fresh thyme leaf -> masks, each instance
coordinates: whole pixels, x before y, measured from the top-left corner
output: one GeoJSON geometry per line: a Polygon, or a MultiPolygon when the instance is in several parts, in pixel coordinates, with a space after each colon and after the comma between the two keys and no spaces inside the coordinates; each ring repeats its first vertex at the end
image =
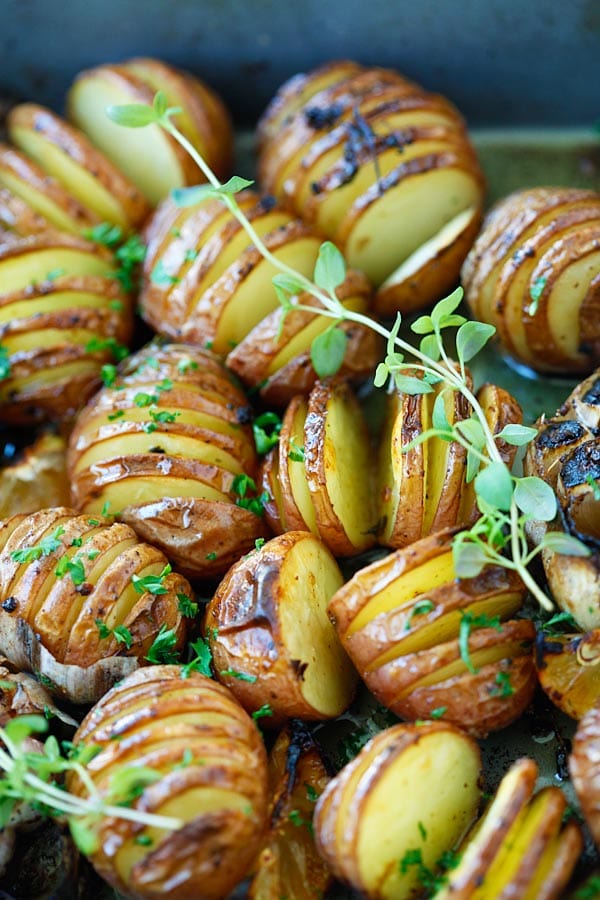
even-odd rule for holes
{"type": "Polygon", "coordinates": [[[572,535],[560,532],[546,532],[541,542],[543,547],[559,554],[581,557],[590,556],[592,552],[591,548],[572,535]]]}
{"type": "Polygon", "coordinates": [[[286,273],[279,273],[273,277],[272,282],[275,288],[281,291],[285,294],[287,300],[287,295],[295,296],[305,291],[306,289],[306,284],[299,275],[295,277],[286,273]]]}
{"type": "Polygon", "coordinates": [[[228,181],[222,184],[219,190],[220,193],[229,195],[233,195],[253,186],[255,181],[249,180],[239,176],[235,175],[229,178],[228,181]]]}
{"type": "Polygon", "coordinates": [[[555,493],[549,484],[538,477],[529,476],[516,479],[514,494],[514,499],[517,506],[528,518],[549,522],[555,518],[557,511],[557,502],[555,493]]]}
{"type": "Polygon", "coordinates": [[[446,415],[445,391],[441,391],[436,398],[433,406],[431,422],[434,429],[447,432],[451,435],[452,431],[452,427],[449,422],[446,415]]]}
{"type": "Polygon", "coordinates": [[[448,322],[448,320],[454,318],[462,320],[459,324],[465,321],[463,317],[452,317],[452,314],[460,304],[463,298],[463,291],[462,287],[458,287],[450,295],[437,302],[431,313],[431,319],[433,324],[439,328],[446,327],[446,324],[457,324],[454,322],[448,322]]]}
{"type": "Polygon", "coordinates": [[[202,184],[189,187],[176,188],[171,191],[171,197],[176,206],[180,208],[185,208],[197,205],[209,199],[214,199],[219,197],[219,193],[213,185],[209,184],[202,184]]]}
{"type": "Polygon", "coordinates": [[[507,424],[495,437],[501,439],[507,443],[516,446],[523,446],[529,443],[537,434],[537,429],[531,427],[518,424],[507,424]]]}
{"type": "Polygon", "coordinates": [[[177,643],[177,635],[174,629],[167,629],[167,625],[163,623],[151,646],[148,651],[148,653],[144,658],[150,662],[156,664],[173,664],[179,662],[179,653],[173,649],[177,643]]]}
{"type": "Polygon", "coordinates": [[[329,241],[325,241],[320,247],[318,256],[314,272],[314,281],[316,285],[335,297],[335,291],[343,282],[346,276],[346,264],[343,255],[335,245],[329,241]]]}
{"type": "Polygon", "coordinates": [[[452,548],[454,568],[457,578],[470,578],[475,577],[481,572],[484,567],[490,563],[490,559],[483,548],[478,543],[454,541],[452,548]]]}
{"type": "Polygon", "coordinates": [[[459,329],[456,336],[456,348],[459,361],[463,364],[469,361],[476,356],[495,333],[496,330],[494,326],[474,321],[466,321],[459,329]]]}
{"type": "Polygon", "coordinates": [[[410,375],[404,375],[398,372],[394,372],[394,381],[398,390],[409,395],[415,395],[431,393],[433,392],[432,386],[424,380],[410,375]]]}
{"type": "Polygon", "coordinates": [[[493,462],[485,466],[477,475],[474,482],[477,499],[481,498],[491,506],[500,510],[509,510],[512,502],[514,484],[508,467],[502,462],[493,462]]]}
{"type": "Polygon", "coordinates": [[[319,378],[334,376],[342,366],[346,351],[348,338],[346,332],[334,324],[313,339],[310,352],[312,365],[319,378]]]}
{"type": "Polygon", "coordinates": [[[158,123],[159,119],[161,118],[153,107],[143,104],[127,104],[125,105],[111,105],[105,108],[106,114],[111,121],[118,125],[130,128],[139,128],[158,123]]]}

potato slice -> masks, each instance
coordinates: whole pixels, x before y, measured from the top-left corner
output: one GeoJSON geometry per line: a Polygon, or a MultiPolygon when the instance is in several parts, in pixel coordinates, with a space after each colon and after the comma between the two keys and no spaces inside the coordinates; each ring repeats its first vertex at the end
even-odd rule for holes
{"type": "Polygon", "coordinates": [[[46,220],[48,230],[55,228],[61,231],[76,235],[81,233],[83,229],[91,227],[99,221],[98,217],[90,210],[78,202],[75,198],[62,184],[51,177],[30,159],[8,146],[0,145],[0,184],[30,207],[33,212],[46,220]]]}
{"type": "Polygon", "coordinates": [[[278,455],[278,472],[281,502],[280,508],[282,521],[286,523],[285,530],[306,530],[318,535],[318,529],[315,506],[306,476],[305,465],[305,425],[309,406],[303,397],[299,396],[292,399],[283,418],[277,451],[278,455]]]}
{"type": "MultiPolygon", "coordinates": [[[[173,631],[173,649],[181,648],[185,635],[185,621],[179,609],[178,594],[192,595],[188,582],[181,576],[171,572],[164,554],[149,545],[140,543],[132,529],[120,524],[110,525],[105,518],[91,519],[62,506],[7,522],[7,535],[2,547],[1,617],[23,620],[34,630],[42,644],[60,663],[88,668],[101,659],[119,654],[136,657],[141,663],[162,626],[173,631]],[[156,594],[135,579],[153,575],[158,578],[156,594]]],[[[9,659],[14,658],[15,650],[4,633],[2,651],[9,659]]]]}
{"type": "Polygon", "coordinates": [[[327,617],[326,608],[331,597],[342,584],[342,575],[334,559],[319,539],[307,532],[292,531],[271,540],[260,549],[241,560],[226,575],[208,606],[204,626],[212,652],[214,665],[219,678],[230,688],[246,709],[253,711],[267,703],[277,719],[292,717],[307,719],[332,718],[344,711],[352,699],[357,677],[327,617]]]}
{"type": "Polygon", "coordinates": [[[444,852],[452,849],[476,814],[480,794],[479,785],[480,760],[478,748],[473,741],[452,726],[440,723],[424,723],[420,726],[399,725],[381,733],[371,740],[348,766],[330,782],[318,803],[315,818],[315,832],[319,850],[336,874],[366,896],[402,900],[413,896],[419,885],[419,874],[423,867],[431,872],[444,852]],[[402,797],[402,816],[389,801],[389,796],[402,797]],[[352,815],[344,815],[347,805],[352,807],[352,815]]]}
{"type": "Polygon", "coordinates": [[[504,778],[483,817],[466,837],[461,847],[460,863],[447,876],[447,883],[436,894],[437,900],[486,900],[491,897],[505,898],[516,896],[530,899],[556,900],[560,897],[578,860],[583,844],[581,829],[572,820],[561,831],[561,821],[566,805],[565,797],[557,787],[546,788],[532,798],[538,768],[532,760],[522,759],[515,763],[504,778]]]}
{"type": "Polygon", "coordinates": [[[0,187],[0,229],[2,229],[2,243],[21,237],[27,237],[33,234],[37,234],[54,230],[50,222],[41,215],[33,210],[24,200],[4,187],[0,187]]]}
{"type": "Polygon", "coordinates": [[[46,108],[32,104],[22,104],[12,108],[8,118],[8,126],[11,140],[40,166],[43,171],[53,178],[87,210],[91,211],[88,215],[92,221],[108,221],[128,231],[138,227],[150,211],[143,197],[131,181],[100,152],[89,141],[83,134],[46,108]]]}
{"type": "MultiPolygon", "coordinates": [[[[132,803],[150,812],[177,817],[183,823],[178,830],[167,832],[122,819],[104,818],[98,824],[99,849],[91,856],[96,870],[121,893],[167,893],[176,900],[196,894],[212,900],[226,896],[246,871],[258,849],[267,824],[267,777],[266,754],[257,728],[226,689],[196,672],[183,679],[177,666],[155,666],[141,677],[132,676],[108,693],[83,722],[75,736],[76,745],[96,745],[101,749],[88,769],[101,795],[109,791],[113,777],[137,765],[154,769],[158,777],[132,803]],[[135,706],[140,693],[146,694],[145,708],[152,716],[147,718],[142,741],[135,735],[140,718],[135,706]],[[206,715],[218,710],[218,724],[211,724],[206,715]],[[182,874],[180,863],[181,853],[189,858],[182,874]],[[111,734],[123,738],[117,741],[109,739],[111,734]],[[175,739],[178,727],[183,737],[175,739]],[[165,744],[165,735],[175,738],[165,744]]],[[[85,787],[73,774],[68,783],[69,792],[85,794],[85,787]]]]}
{"type": "Polygon", "coordinates": [[[543,689],[555,705],[568,715],[578,721],[600,700],[600,670],[598,664],[600,660],[600,629],[595,629],[584,634],[539,635],[536,647],[536,661],[539,681],[543,689]]]}
{"type": "Polygon", "coordinates": [[[304,458],[307,482],[315,509],[318,531],[327,546],[337,555],[351,555],[367,549],[375,542],[376,515],[373,486],[370,476],[372,469],[369,435],[357,400],[346,382],[338,380],[327,382],[317,382],[310,395],[304,430],[304,458]]]}
{"type": "Polygon", "coordinates": [[[278,900],[283,896],[304,900],[317,900],[330,885],[333,878],[327,866],[317,853],[312,832],[312,825],[315,803],[329,781],[329,777],[310,732],[295,719],[279,736],[269,756],[270,812],[270,828],[263,847],[252,867],[252,877],[247,896],[253,900],[278,900]]]}
{"type": "Polygon", "coordinates": [[[152,205],[156,205],[173,188],[204,180],[195,163],[173,138],[157,126],[148,126],[142,134],[139,130],[121,128],[106,117],[106,106],[134,103],[151,104],[158,87],[177,105],[182,104],[185,109],[181,123],[185,131],[196,134],[202,129],[207,117],[219,137],[215,143],[208,138],[203,147],[211,153],[206,161],[224,173],[231,155],[231,135],[225,110],[204,85],[201,92],[194,87],[195,79],[165,65],[146,60],[135,60],[132,64],[106,65],[80,73],[70,91],[67,100],[69,117],[111,161],[133,182],[152,205]],[[196,108],[208,93],[212,96],[202,122],[197,121],[196,108]]]}

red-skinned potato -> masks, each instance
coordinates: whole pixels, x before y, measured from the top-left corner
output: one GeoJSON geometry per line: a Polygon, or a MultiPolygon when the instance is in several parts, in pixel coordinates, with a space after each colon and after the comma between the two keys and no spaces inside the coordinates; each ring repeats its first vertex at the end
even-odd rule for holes
{"type": "Polygon", "coordinates": [[[251,501],[257,462],[250,423],[251,413],[247,399],[220,361],[208,351],[182,344],[159,346],[151,344],[125,362],[110,384],[100,391],[82,412],[71,435],[68,458],[73,504],[90,515],[105,509],[136,529],[142,538],[161,548],[181,571],[195,578],[221,574],[267,532],[258,497],[251,501]]]}
{"type": "Polygon", "coordinates": [[[443,718],[480,737],[506,726],[521,714],[532,698],[536,683],[534,662],[531,650],[535,634],[533,623],[527,620],[505,621],[520,608],[526,593],[520,579],[503,568],[488,566],[475,578],[455,579],[450,532],[442,532],[424,539],[360,570],[332,597],[328,610],[344,646],[368,687],[380,702],[405,719],[443,718]]]}
{"type": "MultiPolygon", "coordinates": [[[[143,900],[155,900],[167,896],[176,900],[220,900],[242,879],[259,847],[267,824],[267,759],[258,729],[227,689],[195,671],[184,677],[179,666],[156,666],[133,674],[103,697],[84,720],[73,739],[77,748],[93,745],[100,750],[86,768],[100,794],[105,796],[124,773],[150,769],[155,775],[131,802],[131,807],[180,820],[181,826],[173,832],[106,815],[95,827],[99,846],[89,856],[96,870],[120,893],[143,900]]],[[[69,773],[67,788],[73,794],[87,793],[76,774],[69,773]]]]}
{"type": "Polygon", "coordinates": [[[248,711],[253,712],[267,704],[273,714],[264,724],[291,717],[311,720],[332,718],[342,713],[350,703],[356,685],[357,677],[327,616],[327,602],[344,581],[338,565],[321,541],[309,532],[292,531],[273,539],[235,564],[221,582],[207,609],[204,627],[218,678],[226,684],[248,711]]]}
{"type": "Polygon", "coordinates": [[[476,815],[480,797],[480,756],[476,742],[449,723],[424,722],[419,725],[398,725],[379,733],[329,783],[318,802],[315,817],[315,834],[318,847],[334,874],[370,900],[407,900],[415,896],[419,886],[420,865],[434,871],[442,854],[453,849],[476,815]],[[389,799],[397,797],[402,809],[389,799]]]}

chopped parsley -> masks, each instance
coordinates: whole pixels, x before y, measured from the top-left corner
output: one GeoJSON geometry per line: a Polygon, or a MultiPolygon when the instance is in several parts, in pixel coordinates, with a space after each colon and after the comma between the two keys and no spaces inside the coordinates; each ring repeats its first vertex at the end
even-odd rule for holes
{"type": "Polygon", "coordinates": [[[58,526],[51,534],[41,539],[38,545],[26,547],[16,550],[11,553],[11,559],[16,562],[21,563],[30,563],[39,559],[50,555],[63,545],[59,538],[66,532],[62,526],[58,526]]]}
{"type": "Polygon", "coordinates": [[[271,448],[277,444],[282,425],[281,419],[277,413],[273,412],[265,412],[254,419],[252,426],[255,444],[258,455],[265,455],[271,448]]]}
{"type": "Polygon", "coordinates": [[[167,629],[167,625],[163,623],[146,656],[145,659],[154,664],[173,664],[179,662],[179,653],[173,649],[177,642],[177,635],[174,629],[167,629]]]}
{"type": "Polygon", "coordinates": [[[72,558],[66,555],[61,557],[55,569],[55,573],[56,577],[61,578],[69,574],[74,585],[77,587],[85,583],[85,571],[83,562],[79,557],[75,556],[72,558]]]}
{"type": "Polygon", "coordinates": [[[497,673],[495,680],[496,684],[491,688],[490,693],[491,696],[497,696],[502,698],[506,698],[514,694],[514,689],[511,683],[509,672],[502,671],[497,673]]]}
{"type": "Polygon", "coordinates": [[[112,635],[118,643],[123,643],[129,650],[133,643],[133,637],[129,629],[122,625],[117,626],[112,629],[105,624],[102,620],[96,618],[95,623],[98,629],[99,635],[101,639],[106,639],[112,635]]]}
{"type": "Polygon", "coordinates": [[[211,664],[212,660],[212,654],[208,642],[200,636],[196,641],[192,642],[190,646],[195,655],[193,659],[182,667],[182,678],[188,678],[193,671],[197,671],[202,674],[212,678],[211,664]]]}
{"type": "Polygon", "coordinates": [[[198,612],[198,603],[192,601],[192,600],[186,593],[177,593],[178,609],[181,615],[187,618],[195,618],[198,612]]]}
{"type": "Polygon", "coordinates": [[[167,563],[159,575],[153,574],[141,577],[135,574],[132,575],[131,580],[135,590],[141,594],[148,592],[154,595],[166,594],[169,590],[163,583],[166,576],[172,572],[171,564],[167,563]]]}
{"type": "Polygon", "coordinates": [[[248,510],[254,514],[261,517],[264,516],[264,504],[270,500],[269,495],[264,491],[259,497],[247,497],[248,491],[256,492],[256,485],[253,478],[243,473],[235,476],[233,480],[231,488],[232,492],[236,497],[235,501],[237,505],[248,510]]]}
{"type": "Polygon", "coordinates": [[[5,346],[0,345],[0,381],[9,378],[11,373],[11,368],[10,363],[9,352],[5,346]]]}
{"type": "Polygon", "coordinates": [[[258,709],[251,713],[251,717],[255,720],[265,717],[273,716],[273,710],[269,703],[265,703],[258,709]]]}
{"type": "Polygon", "coordinates": [[[198,363],[188,358],[180,360],[177,365],[177,369],[180,374],[186,374],[190,371],[194,371],[199,368],[198,363]]]}
{"type": "Polygon", "coordinates": [[[258,680],[256,675],[254,675],[229,668],[220,670],[219,675],[227,677],[232,677],[238,680],[250,683],[254,683],[258,680]]]}

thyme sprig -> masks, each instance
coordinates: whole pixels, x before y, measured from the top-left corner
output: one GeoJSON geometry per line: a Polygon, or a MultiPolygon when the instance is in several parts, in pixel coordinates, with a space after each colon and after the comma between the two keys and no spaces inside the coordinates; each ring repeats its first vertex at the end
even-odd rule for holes
{"type": "Polygon", "coordinates": [[[170,120],[177,110],[169,107],[165,94],[157,92],[152,107],[138,104],[107,107],[109,119],[126,127],[142,127],[153,124],[163,128],[191,156],[207,180],[206,184],[176,189],[171,193],[178,207],[193,206],[208,199],[219,199],[243,228],[256,249],[277,271],[272,282],[285,316],[294,309],[315,313],[315,306],[303,305],[300,294],[307,293],[320,302],[319,314],[332,319],[330,326],[311,342],[311,360],[319,377],[331,376],[340,369],[346,350],[347,336],[339,326],[344,320],[359,323],[375,331],[387,341],[387,354],[376,370],[375,385],[381,387],[387,384],[409,394],[431,393],[441,383],[432,411],[432,426],[415,439],[417,443],[435,436],[445,441],[456,441],[467,450],[467,482],[473,481],[480,517],[471,529],[461,531],[453,540],[454,567],[458,577],[474,577],[489,563],[515,570],[543,608],[551,611],[553,604],[528,571],[528,564],[544,549],[581,556],[590,555],[589,547],[567,534],[549,531],[535,548],[529,549],[524,526],[533,519],[551,523],[557,515],[557,499],[551,487],[538,477],[515,477],[502,457],[498,441],[518,446],[527,445],[535,435],[537,430],[512,423],[494,435],[470,384],[465,364],[477,354],[495,333],[494,326],[466,319],[456,311],[462,299],[461,287],[439,302],[432,311],[413,322],[410,330],[421,338],[417,347],[400,336],[402,318],[399,312],[391,330],[366,315],[345,308],[335,293],[346,277],[346,263],[340,251],[328,240],[321,245],[312,280],[293,269],[270,251],[243,212],[234,195],[254,183],[237,175],[222,183],[198,151],[170,120]],[[451,424],[445,414],[445,394],[448,390],[460,392],[470,405],[471,417],[451,424]],[[456,362],[449,355],[443,333],[449,328],[458,328],[455,338],[456,362]]]}
{"type": "Polygon", "coordinates": [[[65,819],[80,850],[86,854],[93,853],[99,844],[95,827],[105,816],[131,820],[144,825],[172,831],[181,828],[184,823],[177,818],[151,814],[130,805],[145,786],[160,777],[158,773],[143,767],[129,767],[120,769],[113,777],[106,794],[100,794],[85,766],[100,750],[95,745],[75,747],[68,758],[62,755],[59,743],[52,734],[46,738],[40,752],[27,749],[26,741],[33,736],[47,733],[48,723],[42,715],[21,715],[0,728],[0,768],[3,773],[0,779],[0,828],[6,825],[15,806],[23,801],[47,815],[65,819]],[[76,774],[88,793],[83,797],[70,793],[56,780],[68,772],[76,774]]]}

